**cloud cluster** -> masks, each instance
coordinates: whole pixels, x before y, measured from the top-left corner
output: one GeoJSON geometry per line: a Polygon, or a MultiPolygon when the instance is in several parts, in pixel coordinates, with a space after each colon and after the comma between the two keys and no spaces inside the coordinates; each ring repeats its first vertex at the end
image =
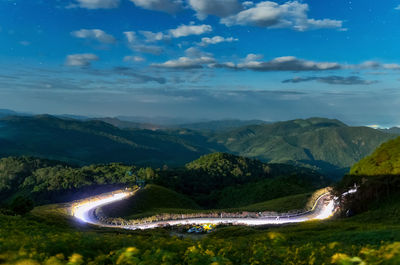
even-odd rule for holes
{"type": "Polygon", "coordinates": [[[309,8],[308,4],[298,2],[298,1],[287,2],[281,5],[271,1],[263,1],[254,6],[233,15],[221,19],[221,23],[222,23],[228,26],[237,25],[254,26],[270,28],[289,28],[294,30],[301,31],[324,28],[335,28],[344,30],[342,27],[343,22],[339,20],[325,19],[319,20],[313,19],[308,17],[309,8]]]}
{"type": "Polygon", "coordinates": [[[355,67],[365,69],[377,69],[394,70],[400,70],[400,64],[394,63],[382,63],[375,61],[366,61],[355,67]]]}
{"type": "Polygon", "coordinates": [[[185,37],[193,35],[199,35],[211,32],[214,29],[209,25],[204,24],[198,25],[191,24],[187,25],[181,25],[174,29],[167,30],[165,33],[163,32],[139,31],[140,35],[133,31],[129,31],[123,32],[130,48],[138,52],[149,53],[157,55],[161,54],[164,51],[161,47],[153,45],[148,45],[150,43],[169,40],[173,38],[178,38],[185,37]],[[141,34],[142,38],[139,37],[141,34]]]}
{"type": "Polygon", "coordinates": [[[260,61],[260,56],[252,54],[249,54],[244,61],[244,62],[236,64],[232,62],[223,63],[213,65],[213,67],[220,68],[225,68],[241,70],[266,71],[291,71],[295,72],[306,71],[313,71],[336,70],[343,68],[339,63],[333,62],[316,62],[297,58],[293,56],[279,57],[273,59],[269,61],[260,61]]]}
{"type": "Polygon", "coordinates": [[[200,19],[205,19],[209,15],[214,15],[220,17],[224,17],[228,16],[233,15],[242,10],[242,5],[236,0],[189,0],[188,2],[190,7],[196,12],[196,16],[200,19]]]}
{"type": "Polygon", "coordinates": [[[170,35],[175,38],[186,37],[186,36],[195,35],[200,35],[211,32],[212,31],[212,27],[209,25],[201,24],[203,25],[181,25],[174,29],[169,30],[170,35]]]}
{"type": "Polygon", "coordinates": [[[77,38],[88,39],[90,39],[98,41],[102,43],[110,44],[115,43],[116,40],[115,39],[112,35],[106,33],[102,30],[98,29],[90,29],[92,30],[86,29],[79,29],[81,30],[71,32],[71,35],[77,38]]]}
{"type": "Polygon", "coordinates": [[[197,44],[200,46],[207,46],[212,44],[216,44],[224,42],[231,42],[238,41],[238,39],[236,38],[230,37],[226,38],[219,36],[215,36],[211,38],[207,37],[202,38],[200,43],[197,44]]]}
{"type": "Polygon", "coordinates": [[[91,62],[99,60],[99,58],[97,55],[88,53],[84,53],[86,54],[75,54],[69,55],[67,56],[65,64],[68,66],[74,66],[85,67],[90,66],[91,62]]]}
{"type": "Polygon", "coordinates": [[[145,42],[155,42],[159,41],[168,40],[170,39],[170,36],[169,35],[162,32],[158,32],[144,31],[139,31],[141,35],[143,35],[145,39],[145,42]]]}
{"type": "Polygon", "coordinates": [[[142,43],[138,38],[136,32],[132,31],[127,31],[122,33],[126,36],[126,39],[129,47],[133,50],[138,52],[154,54],[154,55],[158,55],[162,53],[164,51],[161,47],[153,45],[147,45],[142,43]]]}
{"type": "Polygon", "coordinates": [[[284,83],[297,83],[313,81],[334,85],[368,85],[373,84],[378,82],[375,80],[366,80],[361,78],[357,76],[341,77],[343,76],[331,76],[319,77],[313,76],[311,77],[297,77],[290,79],[288,79],[281,82],[284,83]]]}
{"type": "MultiPolygon", "coordinates": [[[[309,5],[300,1],[288,1],[281,4],[271,1],[261,1],[256,4],[252,1],[226,0],[136,0],[129,0],[137,6],[145,9],[164,12],[174,14],[184,9],[189,8],[196,12],[197,18],[202,20],[211,15],[219,17],[221,23],[230,26],[236,25],[253,26],[272,28],[289,28],[298,31],[304,31],[325,28],[343,30],[343,20],[326,19],[316,19],[308,17],[309,5]]],[[[79,4],[72,5],[88,9],[105,8],[115,8],[119,6],[120,0],[76,0],[79,4]]],[[[171,32],[172,35],[182,36],[177,29],[171,32]]],[[[181,28],[180,30],[202,30],[198,27],[190,29],[181,28]]],[[[161,38],[160,35],[151,37],[161,38]]]]}
{"type": "Polygon", "coordinates": [[[206,64],[210,64],[215,63],[215,59],[213,57],[205,56],[198,57],[196,58],[183,56],[175,60],[169,60],[163,63],[159,64],[152,64],[152,66],[157,67],[163,68],[178,69],[195,69],[202,68],[206,64]]]}
{"type": "Polygon", "coordinates": [[[71,5],[68,7],[79,7],[89,9],[107,9],[116,8],[119,6],[120,2],[120,0],[76,0],[76,4],[71,5]]]}
{"type": "Polygon", "coordinates": [[[176,13],[184,8],[183,7],[182,3],[183,4],[182,0],[129,0],[132,2],[137,6],[141,7],[142,8],[150,10],[166,12],[172,14],[176,13]]]}

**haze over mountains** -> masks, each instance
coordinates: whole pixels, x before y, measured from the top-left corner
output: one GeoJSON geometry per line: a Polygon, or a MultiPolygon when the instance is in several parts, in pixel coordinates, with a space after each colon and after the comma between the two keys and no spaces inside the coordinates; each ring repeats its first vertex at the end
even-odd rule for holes
{"type": "Polygon", "coordinates": [[[2,111],[0,138],[1,156],[20,155],[28,155],[54,159],[81,165],[96,163],[121,162],[132,164],[158,166],[180,166],[205,154],[216,152],[226,152],[253,158],[257,158],[265,162],[282,163],[310,166],[332,176],[338,176],[349,169],[355,162],[369,154],[383,142],[396,137],[396,130],[378,130],[366,127],[351,127],[337,120],[318,118],[271,123],[256,120],[252,121],[228,120],[176,125],[170,126],[119,120],[115,118],[87,119],[60,118],[48,115],[26,116],[16,116],[14,112],[7,113],[15,116],[10,116],[2,111]]]}

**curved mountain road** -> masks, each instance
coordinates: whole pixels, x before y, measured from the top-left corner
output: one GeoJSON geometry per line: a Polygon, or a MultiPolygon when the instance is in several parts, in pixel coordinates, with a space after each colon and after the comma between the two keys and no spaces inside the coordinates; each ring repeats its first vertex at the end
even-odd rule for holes
{"type": "Polygon", "coordinates": [[[97,200],[85,202],[75,205],[72,210],[72,215],[76,218],[83,222],[92,224],[103,227],[111,227],[135,230],[136,229],[149,229],[162,226],[172,225],[184,225],[189,224],[193,225],[209,223],[210,224],[221,224],[244,225],[254,226],[274,224],[275,225],[292,223],[305,222],[305,221],[326,219],[332,216],[336,209],[336,199],[330,193],[326,193],[320,196],[316,201],[313,210],[298,214],[281,214],[278,216],[261,216],[257,218],[194,218],[171,220],[131,225],[120,225],[106,224],[101,222],[96,218],[94,213],[96,209],[104,205],[125,199],[135,193],[133,192],[122,192],[103,198],[99,195],[97,200]]]}

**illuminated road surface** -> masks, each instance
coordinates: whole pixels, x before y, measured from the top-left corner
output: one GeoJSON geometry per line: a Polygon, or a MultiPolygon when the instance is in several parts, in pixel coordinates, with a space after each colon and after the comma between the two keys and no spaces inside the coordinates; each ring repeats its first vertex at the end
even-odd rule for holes
{"type": "MultiPolygon", "coordinates": [[[[313,220],[320,220],[329,218],[335,213],[335,203],[336,199],[331,196],[330,193],[325,193],[318,198],[312,210],[310,211],[298,214],[280,214],[280,216],[270,216],[255,218],[193,218],[173,220],[164,221],[160,221],[149,223],[133,225],[115,225],[102,223],[95,217],[94,212],[97,208],[126,198],[132,195],[132,192],[121,192],[113,195],[109,195],[104,198],[100,198],[100,199],[79,204],[72,208],[73,216],[83,222],[105,227],[111,227],[135,230],[136,229],[149,229],[162,226],[171,225],[182,225],[189,224],[193,225],[209,223],[210,224],[221,224],[244,225],[254,226],[276,224],[274,225],[303,222],[313,220]]],[[[350,193],[355,192],[352,189],[350,193]]]]}

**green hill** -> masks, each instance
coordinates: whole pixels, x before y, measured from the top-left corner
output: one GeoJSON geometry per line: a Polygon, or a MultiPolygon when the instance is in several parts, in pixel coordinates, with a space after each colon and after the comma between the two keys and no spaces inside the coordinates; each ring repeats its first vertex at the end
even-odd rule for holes
{"type": "Polygon", "coordinates": [[[400,136],[383,144],[370,155],[361,160],[352,167],[349,174],[345,176],[337,186],[338,193],[340,193],[351,187],[355,184],[359,187],[357,192],[346,201],[345,200],[344,208],[353,210],[356,212],[360,212],[368,210],[371,204],[377,204],[393,197],[398,198],[400,187],[400,136]]]}
{"type": "Polygon", "coordinates": [[[166,209],[199,209],[199,206],[189,198],[170,189],[158,185],[148,184],[145,188],[138,190],[134,196],[126,200],[104,206],[101,208],[105,215],[112,217],[126,217],[143,213],[144,212],[156,212],[163,208],[165,213],[169,211],[166,209]]]}
{"type": "Polygon", "coordinates": [[[373,150],[383,142],[395,137],[394,135],[370,128],[364,127],[350,127],[337,120],[324,119],[320,118],[313,118],[305,120],[295,120],[270,124],[257,125],[244,127],[229,132],[225,132],[215,135],[212,140],[225,146],[229,151],[243,156],[257,158],[263,161],[277,163],[291,163],[303,165],[312,166],[326,173],[340,176],[349,169],[352,165],[365,156],[370,154],[373,150]]]}
{"type": "Polygon", "coordinates": [[[364,158],[353,166],[351,169],[350,174],[355,175],[364,175],[368,176],[381,175],[400,175],[400,136],[383,144],[372,153],[371,155],[364,158]]]}
{"type": "Polygon", "coordinates": [[[225,208],[238,207],[290,195],[303,193],[312,191],[324,186],[328,185],[329,182],[322,175],[315,171],[310,169],[283,164],[266,164],[260,161],[224,153],[214,153],[202,157],[192,162],[187,164],[185,169],[177,170],[163,171],[159,172],[160,177],[156,180],[158,184],[170,188],[191,198],[205,208],[225,208]]]}
{"type": "Polygon", "coordinates": [[[162,166],[163,164],[180,165],[190,161],[204,154],[214,151],[203,137],[197,136],[196,141],[189,141],[177,133],[173,134],[167,131],[133,130],[123,130],[101,121],[81,121],[69,119],[62,119],[47,115],[41,115],[32,117],[8,117],[0,119],[0,156],[10,156],[27,155],[64,161],[81,165],[85,164],[119,162],[162,166]]]}

